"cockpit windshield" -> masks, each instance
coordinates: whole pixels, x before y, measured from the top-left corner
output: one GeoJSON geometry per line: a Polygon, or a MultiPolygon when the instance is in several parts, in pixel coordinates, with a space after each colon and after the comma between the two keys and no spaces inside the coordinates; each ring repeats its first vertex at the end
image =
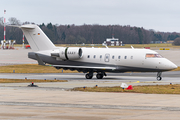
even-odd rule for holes
{"type": "Polygon", "coordinates": [[[146,54],[146,58],[161,58],[163,57],[159,54],[146,54]]]}

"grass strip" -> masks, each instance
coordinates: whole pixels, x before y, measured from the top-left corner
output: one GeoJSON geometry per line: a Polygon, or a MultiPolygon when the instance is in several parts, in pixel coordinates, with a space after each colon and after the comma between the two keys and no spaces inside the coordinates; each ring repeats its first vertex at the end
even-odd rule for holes
{"type": "Polygon", "coordinates": [[[153,85],[137,86],[133,86],[133,90],[128,90],[124,89],[124,92],[122,88],[118,86],[114,87],[85,87],[87,88],[81,87],[72,89],[72,91],[77,91],[92,92],[119,92],[124,93],[122,92],[127,93],[139,93],[154,94],[180,94],[180,85],[178,84],[174,85],[153,85]]]}
{"type": "Polygon", "coordinates": [[[23,64],[19,65],[12,65],[4,66],[0,66],[0,73],[63,73],[61,72],[66,73],[77,73],[77,71],[75,70],[73,71],[69,70],[65,70],[61,69],[57,70],[57,69],[51,66],[43,66],[35,64],[23,64]]]}
{"type": "Polygon", "coordinates": [[[66,80],[46,80],[32,79],[0,79],[0,83],[29,83],[34,82],[38,83],[45,82],[69,82],[66,80]]]}

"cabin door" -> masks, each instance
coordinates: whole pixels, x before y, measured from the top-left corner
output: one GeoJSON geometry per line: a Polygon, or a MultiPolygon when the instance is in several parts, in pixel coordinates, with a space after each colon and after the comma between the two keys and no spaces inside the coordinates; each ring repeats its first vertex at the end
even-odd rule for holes
{"type": "Polygon", "coordinates": [[[105,59],[104,57],[105,62],[109,62],[110,56],[110,54],[105,54],[105,59]]]}

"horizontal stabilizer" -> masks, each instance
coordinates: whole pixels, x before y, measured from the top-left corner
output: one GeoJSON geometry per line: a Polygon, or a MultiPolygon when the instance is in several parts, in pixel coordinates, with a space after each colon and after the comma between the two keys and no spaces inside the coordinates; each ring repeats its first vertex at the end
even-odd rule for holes
{"type": "Polygon", "coordinates": [[[34,27],[36,26],[32,25],[28,24],[30,25],[21,25],[23,26],[15,25],[6,25],[8,26],[21,28],[34,29],[36,28],[34,27]]]}

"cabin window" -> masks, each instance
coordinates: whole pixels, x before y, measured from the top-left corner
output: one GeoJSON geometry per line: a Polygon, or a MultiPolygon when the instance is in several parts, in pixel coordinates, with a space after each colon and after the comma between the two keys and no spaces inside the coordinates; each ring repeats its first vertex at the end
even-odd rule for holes
{"type": "Polygon", "coordinates": [[[161,58],[163,57],[159,54],[146,54],[146,58],[161,58]]]}
{"type": "Polygon", "coordinates": [[[118,59],[122,58],[120,57],[122,56],[118,56],[118,59]]]}
{"type": "Polygon", "coordinates": [[[133,56],[131,56],[131,59],[133,59],[133,56]]]}
{"type": "Polygon", "coordinates": [[[96,55],[94,55],[94,58],[96,58],[96,55]]]}
{"type": "Polygon", "coordinates": [[[114,59],[114,55],[113,54],[112,59],[114,59]]]}
{"type": "Polygon", "coordinates": [[[127,59],[127,56],[124,56],[124,59],[127,59]]]}
{"type": "Polygon", "coordinates": [[[87,58],[90,58],[90,55],[88,55],[87,58]]]}
{"type": "Polygon", "coordinates": [[[100,60],[102,57],[102,55],[100,55],[100,60]]]}

